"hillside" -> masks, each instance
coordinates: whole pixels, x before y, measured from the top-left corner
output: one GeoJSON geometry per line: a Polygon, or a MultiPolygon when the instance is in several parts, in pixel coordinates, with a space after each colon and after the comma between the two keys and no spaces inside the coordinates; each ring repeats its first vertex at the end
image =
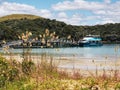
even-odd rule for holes
{"type": "Polygon", "coordinates": [[[9,15],[1,17],[0,18],[0,22],[8,20],[19,19],[27,18],[28,19],[34,19],[41,18],[41,17],[33,15],[25,14],[11,14],[13,15],[9,15]]]}
{"type": "Polygon", "coordinates": [[[120,42],[120,23],[112,24],[99,25],[91,26],[78,26],[68,25],[63,22],[57,21],[55,19],[53,20],[48,19],[39,17],[38,16],[28,15],[21,15],[13,14],[15,15],[10,15],[3,17],[0,18],[0,40],[6,39],[7,40],[14,40],[18,39],[18,35],[26,31],[31,31],[33,33],[33,37],[37,37],[45,31],[45,29],[49,29],[51,33],[52,32],[56,32],[57,35],[62,38],[63,36],[64,38],[67,37],[69,35],[71,35],[74,40],[78,40],[84,36],[90,34],[96,35],[96,34],[101,36],[103,40],[110,43],[115,42],[120,42]]]}

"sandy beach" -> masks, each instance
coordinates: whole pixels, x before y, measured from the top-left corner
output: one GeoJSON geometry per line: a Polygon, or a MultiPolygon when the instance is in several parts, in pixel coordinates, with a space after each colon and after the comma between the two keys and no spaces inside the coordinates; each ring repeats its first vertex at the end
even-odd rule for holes
{"type": "MultiPolygon", "coordinates": [[[[63,56],[59,56],[43,55],[28,55],[30,56],[25,56],[28,58],[32,60],[35,64],[39,64],[41,61],[42,60],[46,60],[46,62],[50,62],[52,59],[52,63],[56,66],[57,66],[60,71],[67,71],[69,73],[78,72],[85,76],[87,76],[93,74],[91,75],[95,74],[94,75],[98,74],[99,75],[105,73],[103,72],[107,72],[107,74],[110,74],[114,72],[112,71],[119,70],[120,66],[120,61],[119,59],[117,60],[112,59],[114,60],[112,60],[108,58],[84,58],[72,56],[71,57],[63,56]]],[[[23,59],[23,56],[19,54],[15,54],[17,55],[4,55],[5,58],[9,60],[9,59],[13,59],[19,61],[20,63],[23,59]]]]}

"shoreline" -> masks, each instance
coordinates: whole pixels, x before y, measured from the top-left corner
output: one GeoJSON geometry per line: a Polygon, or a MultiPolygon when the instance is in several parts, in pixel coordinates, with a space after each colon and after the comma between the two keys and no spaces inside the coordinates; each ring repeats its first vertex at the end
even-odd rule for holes
{"type": "MultiPolygon", "coordinates": [[[[58,70],[61,71],[65,71],[69,73],[78,72],[85,76],[89,76],[91,74],[96,75],[96,71],[98,75],[100,75],[104,73],[105,70],[107,74],[113,73],[114,71],[119,70],[120,66],[120,59],[116,60],[117,61],[113,60],[106,59],[102,60],[99,60],[99,57],[98,59],[96,58],[97,59],[93,58],[85,58],[87,59],[83,58],[85,59],[81,58],[83,59],[72,57],[67,57],[63,56],[62,58],[62,56],[58,57],[46,55],[47,56],[37,55],[32,55],[28,58],[32,58],[31,59],[36,65],[39,64],[40,64],[41,60],[46,60],[46,62],[50,62],[51,59],[53,63],[53,64],[58,67],[58,70]]],[[[21,55],[19,54],[15,55],[4,55],[4,57],[8,60],[12,59],[14,60],[18,60],[16,61],[22,62],[23,59],[21,55]]]]}

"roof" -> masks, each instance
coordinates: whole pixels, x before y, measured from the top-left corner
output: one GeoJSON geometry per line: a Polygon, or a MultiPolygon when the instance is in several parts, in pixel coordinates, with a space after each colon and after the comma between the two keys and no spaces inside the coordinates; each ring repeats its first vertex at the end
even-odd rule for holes
{"type": "Polygon", "coordinates": [[[101,38],[93,37],[84,37],[83,40],[90,41],[101,41],[102,39],[101,38]]]}

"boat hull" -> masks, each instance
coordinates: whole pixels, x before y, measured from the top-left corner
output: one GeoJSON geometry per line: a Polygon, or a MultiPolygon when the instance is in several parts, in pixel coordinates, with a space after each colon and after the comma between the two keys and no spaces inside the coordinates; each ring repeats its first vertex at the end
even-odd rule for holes
{"type": "Polygon", "coordinates": [[[81,47],[91,47],[94,46],[92,47],[97,46],[102,46],[104,44],[100,43],[79,43],[78,45],[81,47]]]}

